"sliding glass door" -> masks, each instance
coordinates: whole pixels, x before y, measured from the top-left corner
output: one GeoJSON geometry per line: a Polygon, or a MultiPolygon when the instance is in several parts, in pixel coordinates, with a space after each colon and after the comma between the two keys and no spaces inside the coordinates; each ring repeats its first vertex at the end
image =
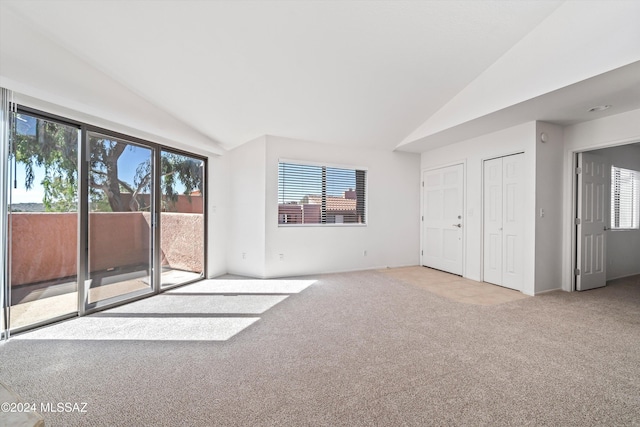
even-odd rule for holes
{"type": "Polygon", "coordinates": [[[3,268],[0,284],[0,334],[5,338],[12,334],[69,317],[85,314],[159,292],[163,289],[191,282],[205,276],[206,241],[205,206],[205,160],[155,144],[26,108],[16,108],[2,88],[1,146],[2,176],[0,180],[0,233],[3,239],[0,249],[0,262],[3,268]]]}
{"type": "Polygon", "coordinates": [[[8,166],[10,171],[8,244],[10,249],[9,276],[10,329],[15,330],[36,325],[77,312],[78,306],[77,265],[78,195],[78,162],[79,128],[55,120],[18,112],[13,115],[13,144],[8,166]]]}
{"type": "Polygon", "coordinates": [[[205,251],[204,238],[205,234],[204,201],[204,174],[205,164],[203,160],[190,156],[164,150],[161,153],[162,170],[161,175],[161,237],[160,241],[162,272],[160,285],[164,288],[189,282],[204,277],[204,267],[205,251]]]}
{"type": "Polygon", "coordinates": [[[153,220],[155,212],[154,205],[154,148],[95,132],[87,132],[89,165],[88,178],[88,240],[87,309],[97,308],[99,302],[112,302],[153,292],[153,220]]]}

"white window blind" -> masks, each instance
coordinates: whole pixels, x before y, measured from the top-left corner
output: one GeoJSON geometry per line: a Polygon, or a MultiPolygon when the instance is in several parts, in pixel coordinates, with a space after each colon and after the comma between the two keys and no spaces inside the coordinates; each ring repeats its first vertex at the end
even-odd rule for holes
{"type": "Polygon", "coordinates": [[[640,228],[640,172],[633,170],[612,166],[611,193],[611,223],[612,229],[636,229],[640,228]]]}
{"type": "Polygon", "coordinates": [[[305,224],[317,225],[332,224],[366,224],[366,170],[342,168],[284,162],[279,162],[278,175],[278,225],[305,224]]]}

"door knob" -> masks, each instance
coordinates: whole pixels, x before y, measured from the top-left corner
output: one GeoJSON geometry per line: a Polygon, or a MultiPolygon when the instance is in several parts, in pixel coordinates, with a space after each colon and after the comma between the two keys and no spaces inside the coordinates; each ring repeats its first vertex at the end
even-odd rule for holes
{"type": "Polygon", "coordinates": [[[460,228],[463,226],[459,223],[460,224],[453,224],[453,226],[460,228]]]}

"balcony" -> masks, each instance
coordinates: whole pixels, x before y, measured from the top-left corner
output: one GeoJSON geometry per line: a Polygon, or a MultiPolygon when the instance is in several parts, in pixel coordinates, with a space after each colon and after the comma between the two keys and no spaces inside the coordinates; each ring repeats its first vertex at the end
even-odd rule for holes
{"type": "MultiPolygon", "coordinates": [[[[14,212],[11,216],[11,329],[23,327],[77,311],[78,301],[77,291],[78,217],[76,213],[14,212]]],[[[150,288],[150,214],[146,212],[94,212],[89,214],[90,227],[89,240],[89,261],[88,302],[97,301],[150,288]]],[[[161,286],[168,287],[200,278],[203,274],[204,222],[201,198],[193,209],[201,213],[185,213],[163,212],[161,216],[161,286]]]]}

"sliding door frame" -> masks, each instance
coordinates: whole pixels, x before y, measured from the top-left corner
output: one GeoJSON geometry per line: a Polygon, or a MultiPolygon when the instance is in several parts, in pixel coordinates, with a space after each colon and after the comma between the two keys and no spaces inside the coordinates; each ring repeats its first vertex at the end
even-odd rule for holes
{"type": "MultiPolygon", "coordinates": [[[[71,318],[86,315],[152,296],[168,290],[201,280],[206,279],[208,264],[208,218],[207,199],[208,159],[200,155],[149,141],[107,129],[77,121],[20,105],[15,104],[14,113],[24,113],[42,119],[54,121],[77,128],[79,132],[78,161],[78,188],[77,275],[77,312],[55,317],[35,324],[13,329],[10,324],[10,270],[11,262],[10,253],[1,262],[5,264],[8,294],[4,295],[4,315],[7,322],[3,331],[3,338],[8,339],[10,335],[22,332],[71,318]],[[88,304],[89,276],[89,196],[88,189],[90,153],[88,135],[90,131],[145,147],[153,150],[153,163],[154,183],[151,197],[153,202],[154,212],[151,216],[151,269],[150,278],[152,283],[151,290],[140,294],[127,294],[88,304]],[[201,278],[196,279],[161,289],[161,215],[161,155],[162,151],[188,156],[203,161],[203,180],[202,185],[204,233],[203,273],[201,278]]],[[[0,214],[7,216],[7,234],[4,238],[9,240],[10,232],[9,198],[7,194],[7,211],[0,214]]],[[[4,184],[9,185],[9,178],[7,170],[4,184]]],[[[10,244],[6,241],[7,252],[10,252],[10,244]]]]}
{"type": "MultiPolygon", "coordinates": [[[[52,317],[48,319],[17,328],[11,328],[10,320],[11,302],[11,246],[12,220],[9,203],[7,203],[8,207],[7,211],[2,213],[8,217],[7,226],[6,242],[8,253],[5,261],[4,259],[7,278],[7,284],[8,292],[5,296],[6,300],[6,314],[7,322],[6,327],[7,339],[13,334],[19,333],[78,316],[79,312],[74,312],[52,317]]],[[[76,128],[78,131],[78,177],[80,177],[80,147],[82,144],[82,123],[64,117],[16,104],[13,113],[16,114],[25,114],[40,119],[56,122],[67,126],[76,128]]],[[[80,295],[80,275],[77,278],[77,294],[80,295]]],[[[78,207],[78,224],[81,222],[79,206],[78,207]]],[[[77,253],[78,259],[76,265],[80,265],[79,252],[77,253]]],[[[13,149],[13,141],[8,148],[13,149]]],[[[81,233],[79,229],[77,235],[78,239],[81,233]]],[[[82,185],[79,181],[78,188],[82,185]]],[[[8,196],[7,202],[11,201],[8,196]]],[[[6,184],[11,185],[11,181],[6,184]]]]}
{"type": "Polygon", "coordinates": [[[162,192],[161,183],[161,167],[157,171],[157,181],[159,189],[157,200],[156,212],[158,217],[157,221],[159,225],[156,229],[156,234],[158,245],[156,253],[158,257],[157,263],[158,276],[157,280],[158,286],[158,291],[164,291],[196,282],[207,278],[208,252],[208,214],[207,203],[208,199],[207,194],[208,166],[208,159],[203,156],[170,147],[162,146],[158,153],[158,164],[160,164],[162,151],[190,157],[199,160],[203,162],[202,192],[203,204],[203,271],[201,277],[173,285],[162,287],[160,276],[162,272],[161,259],[161,215],[162,192]]]}
{"type": "Polygon", "coordinates": [[[81,143],[82,175],[81,180],[83,188],[79,196],[79,208],[82,225],[80,232],[79,252],[80,258],[78,263],[81,282],[79,278],[80,289],[79,296],[79,315],[89,314],[160,293],[156,274],[158,269],[156,265],[157,244],[156,231],[159,227],[157,205],[157,186],[158,154],[161,149],[160,145],[145,140],[91,125],[83,125],[81,143]],[[151,149],[153,154],[152,159],[153,183],[151,197],[154,207],[151,217],[151,243],[150,270],[151,290],[145,289],[112,297],[91,303],[88,300],[89,291],[91,282],[89,269],[90,255],[89,229],[90,225],[89,194],[90,153],[88,133],[94,133],[113,138],[119,141],[151,149]]]}
{"type": "Polygon", "coordinates": [[[4,239],[0,243],[0,262],[4,268],[2,268],[0,279],[0,342],[5,341],[9,338],[10,306],[10,272],[8,268],[10,265],[10,251],[9,238],[10,234],[9,217],[10,208],[9,201],[10,172],[9,163],[10,155],[12,147],[13,116],[16,110],[16,105],[13,99],[13,92],[0,86],[0,162],[4,165],[0,169],[0,236],[4,239]]]}

